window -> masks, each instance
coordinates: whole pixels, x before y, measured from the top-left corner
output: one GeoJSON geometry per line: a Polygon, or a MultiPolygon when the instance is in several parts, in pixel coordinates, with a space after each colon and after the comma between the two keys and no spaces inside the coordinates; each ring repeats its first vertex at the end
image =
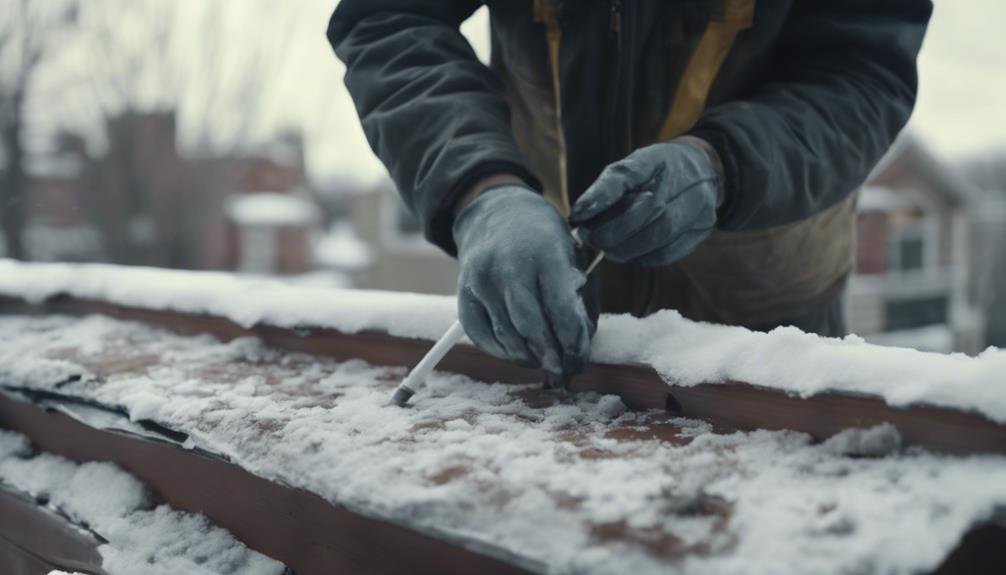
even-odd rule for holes
{"type": "Polygon", "coordinates": [[[930,297],[888,301],[885,307],[885,331],[893,331],[916,328],[937,324],[946,324],[947,317],[948,300],[946,296],[934,296],[930,297]]]}
{"type": "Polygon", "coordinates": [[[937,219],[917,212],[896,212],[889,215],[887,230],[886,268],[888,272],[907,271],[919,271],[936,267],[939,236],[937,219]]]}
{"type": "Polygon", "coordinates": [[[890,247],[897,252],[895,257],[891,257],[891,262],[898,261],[898,269],[905,270],[918,270],[924,268],[924,249],[925,245],[923,237],[909,236],[904,236],[895,240],[890,247]]]}

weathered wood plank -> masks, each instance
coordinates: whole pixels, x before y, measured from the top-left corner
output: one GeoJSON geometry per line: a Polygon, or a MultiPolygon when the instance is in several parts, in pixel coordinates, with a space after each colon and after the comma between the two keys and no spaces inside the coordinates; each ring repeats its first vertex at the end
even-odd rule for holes
{"type": "Polygon", "coordinates": [[[0,426],[27,435],[36,448],[77,461],[113,461],[137,477],[173,508],[204,514],[216,524],[227,529],[247,545],[284,563],[299,575],[327,575],[332,573],[429,574],[520,574],[529,572],[515,564],[466,548],[458,542],[450,542],[338,507],[307,491],[286,487],[256,476],[235,465],[166,444],[92,428],[62,414],[44,411],[35,406],[0,395],[0,426]]]}
{"type": "MultiPolygon", "coordinates": [[[[895,425],[908,445],[918,445],[934,451],[950,453],[1006,453],[1006,427],[979,414],[932,406],[915,406],[906,409],[889,406],[883,399],[875,396],[826,393],[804,398],[741,382],[714,382],[690,387],[669,385],[655,372],[646,366],[593,364],[570,384],[573,390],[618,394],[631,409],[667,408],[677,415],[707,420],[719,429],[790,429],[805,432],[821,440],[849,427],[868,427],[885,422],[895,425]]],[[[276,347],[341,359],[362,359],[373,364],[409,366],[417,362],[432,344],[426,341],[395,337],[382,333],[368,332],[352,334],[307,326],[293,330],[260,324],[248,329],[220,317],[126,307],[103,302],[61,297],[36,305],[10,298],[0,298],[0,313],[60,313],[78,315],[94,313],[161,326],[183,334],[209,333],[224,340],[253,335],[276,347]]],[[[480,380],[522,383],[541,380],[541,373],[492,357],[469,345],[457,345],[446,357],[438,369],[464,374],[480,380]]]]}

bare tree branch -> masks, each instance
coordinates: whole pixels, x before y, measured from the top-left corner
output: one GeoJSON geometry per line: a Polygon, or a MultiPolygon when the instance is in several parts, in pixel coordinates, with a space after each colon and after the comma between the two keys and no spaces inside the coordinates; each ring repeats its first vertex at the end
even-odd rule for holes
{"type": "MultiPolygon", "coordinates": [[[[204,175],[212,174],[213,184],[188,178],[184,189],[168,195],[158,191],[172,160],[150,140],[151,113],[166,112],[178,118],[180,138],[202,156],[224,157],[249,144],[250,137],[262,132],[280,87],[273,81],[289,56],[289,40],[295,22],[290,18],[246,18],[247,11],[270,6],[270,0],[210,0],[195,5],[174,0],[94,0],[85,4],[89,51],[95,66],[88,81],[88,92],[101,116],[96,122],[104,128],[115,168],[103,193],[123,208],[117,219],[101,215],[107,245],[133,241],[127,228],[134,222],[156,220],[156,241],[146,247],[136,245],[114,257],[138,263],[169,265],[170,254],[184,253],[186,248],[171,243],[194,241],[181,232],[187,218],[170,215],[180,198],[192,187],[220,185],[219,169],[201,170],[204,175]],[[249,34],[244,20],[257,24],[260,28],[249,34]]],[[[205,201],[206,194],[191,193],[190,201],[205,201]]]]}
{"type": "Polygon", "coordinates": [[[27,153],[25,140],[28,127],[27,106],[36,73],[44,59],[56,53],[60,44],[57,40],[75,21],[75,2],[71,0],[60,2],[36,2],[7,0],[4,12],[11,15],[0,39],[0,141],[3,147],[4,167],[0,184],[0,219],[8,257],[24,259],[27,254],[22,236],[25,226],[25,204],[27,189],[27,153]]]}

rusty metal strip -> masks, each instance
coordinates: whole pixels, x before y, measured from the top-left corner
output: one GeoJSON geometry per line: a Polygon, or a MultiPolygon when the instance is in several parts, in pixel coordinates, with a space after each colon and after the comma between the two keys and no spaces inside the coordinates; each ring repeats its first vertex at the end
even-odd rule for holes
{"type": "MultiPolygon", "coordinates": [[[[907,444],[947,453],[1006,453],[1006,427],[975,413],[934,406],[892,407],[877,396],[824,393],[805,398],[791,396],[781,391],[738,382],[714,382],[690,387],[668,385],[656,372],[647,366],[593,364],[570,384],[574,391],[591,391],[619,395],[631,409],[668,409],[679,416],[704,419],[721,430],[742,429],[797,430],[821,440],[850,427],[867,427],[886,422],[896,426],[907,444]]],[[[410,366],[417,362],[429,347],[431,342],[397,337],[375,332],[348,334],[329,329],[309,328],[288,329],[265,325],[246,328],[220,317],[126,307],[102,302],[62,297],[37,305],[0,297],[0,313],[60,313],[76,315],[95,313],[157,325],[182,334],[208,333],[224,340],[253,335],[276,347],[344,360],[359,359],[378,365],[410,366]]],[[[480,380],[519,384],[541,380],[541,374],[488,355],[469,345],[458,345],[446,357],[438,369],[467,375],[480,380]]]]}

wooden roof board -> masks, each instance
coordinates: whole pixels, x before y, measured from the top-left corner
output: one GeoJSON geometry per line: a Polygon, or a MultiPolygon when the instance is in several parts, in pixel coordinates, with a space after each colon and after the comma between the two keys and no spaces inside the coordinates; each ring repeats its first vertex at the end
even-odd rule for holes
{"type": "MultiPolygon", "coordinates": [[[[208,402],[212,402],[212,390],[239,384],[250,377],[259,379],[268,388],[277,388],[275,400],[309,408],[332,409],[340,400],[340,394],[315,386],[326,371],[310,373],[291,386],[283,383],[293,373],[310,372],[313,365],[324,361],[297,355],[246,355],[208,354],[201,363],[188,361],[184,366],[171,366],[171,361],[178,361],[176,347],[168,346],[167,353],[152,352],[152,344],[171,339],[166,333],[152,338],[150,331],[138,330],[134,341],[128,338],[130,330],[125,330],[127,337],[110,345],[55,347],[37,350],[40,354],[78,366],[87,377],[63,380],[58,391],[70,397],[101,397],[96,392],[107,379],[132,377],[135,386],[143,386],[143,377],[155,374],[167,364],[206,384],[208,402]]],[[[666,493],[657,493],[649,503],[682,522],[698,520],[708,523],[705,536],[687,541],[673,531],[651,526],[638,527],[623,519],[602,518],[585,526],[591,545],[600,548],[618,549],[672,563],[691,558],[728,553],[735,547],[737,534],[729,529],[734,505],[726,499],[696,491],[697,497],[683,497],[671,487],[666,493]]],[[[631,457],[632,450],[647,451],[665,443],[687,448],[695,436],[694,430],[681,429],[683,421],[657,411],[635,419],[618,421],[617,417],[601,422],[571,420],[570,424],[548,436],[571,462],[631,457]],[[618,445],[630,446],[626,451],[618,445]],[[611,441],[596,442],[598,438],[611,441]]],[[[493,486],[493,469],[480,475],[479,462],[463,462],[459,465],[443,466],[422,479],[432,487],[471,480],[486,497],[474,504],[504,505],[514,497],[513,483],[493,486]]],[[[567,405],[575,411],[578,399],[573,395],[557,396],[524,386],[505,391],[505,395],[519,399],[520,410],[507,414],[531,428],[541,424],[543,410],[567,405]]],[[[279,433],[292,422],[261,413],[245,423],[254,433],[255,441],[246,442],[244,449],[257,442],[266,450],[275,448],[286,439],[279,433]]],[[[58,433],[51,432],[52,422],[33,426],[29,433],[32,437],[49,436],[45,448],[68,450],[59,443],[87,435],[80,429],[58,433]]],[[[226,515],[237,504],[222,498],[211,518],[231,529],[254,547],[286,562],[285,556],[275,554],[246,538],[239,521],[226,521],[226,515]]],[[[297,338],[320,346],[330,355],[333,351],[332,342],[319,336],[319,332],[278,330],[284,339],[297,338]]],[[[474,415],[461,413],[457,417],[425,420],[416,432],[438,431],[474,415]]],[[[353,383],[357,385],[375,386],[385,394],[393,387],[402,371],[382,371],[387,377],[353,383]]],[[[560,490],[546,491],[557,511],[577,506],[578,498],[560,490]]],[[[196,436],[213,432],[213,426],[234,422],[207,419],[202,425],[197,419],[190,428],[175,430],[196,436]]],[[[534,570],[539,558],[517,554],[502,562],[512,567],[521,565],[534,570]]],[[[710,464],[729,467],[733,456],[729,448],[721,451],[717,449],[709,454],[710,464]]],[[[121,456],[113,454],[119,450],[94,451],[95,447],[85,447],[74,456],[82,459],[121,456]]],[[[368,349],[389,354],[385,346],[373,348],[372,333],[362,340],[372,345],[357,345],[348,357],[366,355],[368,349]]],[[[466,547],[465,538],[442,531],[436,539],[452,540],[449,546],[466,547]]],[[[487,545],[479,549],[498,559],[514,553],[487,545]]],[[[294,517],[312,505],[302,504],[290,509],[272,511],[294,517]]],[[[372,539],[357,552],[367,554],[384,547],[372,539]]],[[[24,422],[7,411],[0,419],[0,424],[10,425],[13,420],[24,422]]],[[[341,531],[333,527],[334,531],[316,530],[312,532],[339,539],[341,531]]],[[[174,483],[162,480],[154,486],[159,491],[174,489],[174,483]]],[[[501,518],[520,521],[520,517],[507,517],[507,509],[495,509],[501,518]]],[[[30,382],[40,388],[50,388],[60,382],[30,382]]],[[[255,513],[260,519],[271,516],[260,509],[255,513]]],[[[210,340],[199,339],[208,349],[215,346],[210,340]]],[[[152,484],[158,480],[154,474],[143,479],[152,484]]],[[[477,536],[468,540],[470,545],[483,541],[477,536]]],[[[145,459],[160,460],[168,456],[159,454],[145,459]]],[[[206,331],[207,323],[201,323],[197,332],[206,331]]],[[[275,330],[267,329],[262,332],[268,338],[275,330]]],[[[472,362],[482,369],[486,369],[485,362],[472,362]]],[[[440,394],[439,401],[448,401],[449,397],[440,394]]],[[[200,321],[213,323],[213,318],[201,318],[200,321]]],[[[105,444],[112,440],[104,437],[98,443],[105,444]]],[[[424,529],[423,525],[415,524],[412,529],[424,529]]],[[[534,523],[527,523],[526,528],[535,529],[534,523]]],[[[340,334],[327,334],[339,340],[340,334]]],[[[721,431],[729,432],[731,428],[723,427],[721,431]]],[[[48,329],[61,329],[54,324],[48,329]]],[[[183,480],[175,473],[175,481],[183,480]]],[[[281,553],[297,555],[289,550],[281,553]]],[[[235,336],[246,332],[234,331],[235,336]]],[[[129,390],[121,385],[118,390],[129,390]]]]}
{"type": "MultiPolygon", "coordinates": [[[[666,409],[679,416],[705,420],[720,429],[761,429],[802,431],[821,441],[850,427],[864,428],[887,422],[896,426],[906,445],[917,445],[933,451],[952,453],[1006,453],[1006,427],[977,413],[930,405],[917,405],[907,409],[890,406],[881,398],[865,394],[823,393],[808,397],[793,396],[779,390],[737,382],[713,382],[691,386],[668,385],[650,366],[594,364],[571,382],[571,390],[616,394],[632,409],[666,409]]],[[[429,342],[374,332],[346,334],[330,329],[307,326],[291,329],[262,324],[246,328],[222,317],[138,308],[63,296],[38,305],[0,296],[0,313],[61,313],[77,315],[96,313],[160,326],[182,334],[211,334],[225,341],[240,337],[256,337],[274,347],[342,360],[360,359],[376,365],[414,366],[429,348],[429,342]]],[[[439,370],[466,375],[478,380],[520,384],[541,379],[540,373],[488,355],[470,345],[457,344],[439,365],[439,370]]]]}
{"type": "Polygon", "coordinates": [[[39,449],[78,461],[113,461],[143,481],[173,508],[200,513],[232,532],[247,545],[286,564],[298,575],[320,575],[334,573],[458,573],[517,574],[529,572],[519,567],[421,533],[378,520],[332,505],[314,494],[268,481],[215,457],[206,457],[175,445],[93,428],[69,417],[0,395],[0,426],[26,434],[39,449]]]}
{"type": "MultiPolygon", "coordinates": [[[[989,349],[978,355],[925,353],[910,349],[872,345],[853,335],[840,339],[819,337],[788,326],[763,333],[736,327],[689,321],[673,311],[665,310],[643,318],[620,315],[602,315],[592,346],[592,362],[602,364],[647,366],[672,385],[684,387],[735,381],[805,398],[835,392],[872,397],[903,410],[922,404],[975,413],[1006,426],[1006,395],[1002,392],[1006,370],[1006,350],[989,349]]],[[[196,317],[225,318],[232,328],[255,329],[271,326],[300,332],[302,328],[325,328],[341,332],[349,342],[368,331],[429,342],[437,339],[456,318],[456,301],[447,296],[292,286],[279,280],[230,274],[91,264],[41,264],[0,260],[0,294],[42,304],[67,296],[105,303],[110,308],[126,306],[162,314],[180,312],[196,317]]]]}
{"type": "MultiPolygon", "coordinates": [[[[32,436],[37,446],[78,461],[113,461],[143,479],[174,507],[204,514],[237,533],[247,545],[282,560],[302,574],[344,572],[395,573],[528,573],[516,564],[499,561],[457,546],[353,514],[318,499],[315,495],[262,480],[232,465],[201,457],[194,452],[136,437],[95,429],[57,412],[45,411],[0,395],[0,424],[32,436]],[[317,541],[322,538],[337,540],[337,544],[317,541]],[[250,501],[269,505],[246,505],[250,501]]],[[[19,494],[0,489],[0,564],[15,572],[44,574],[55,568],[98,575],[104,575],[95,547],[101,542],[83,534],[77,527],[19,494]]],[[[1006,538],[1006,528],[992,524],[973,528],[933,573],[978,575],[1001,572],[1001,547],[1006,538]]],[[[621,526],[604,526],[601,531],[617,531],[621,526]]],[[[651,546],[665,543],[656,538],[648,540],[651,546]]]]}

